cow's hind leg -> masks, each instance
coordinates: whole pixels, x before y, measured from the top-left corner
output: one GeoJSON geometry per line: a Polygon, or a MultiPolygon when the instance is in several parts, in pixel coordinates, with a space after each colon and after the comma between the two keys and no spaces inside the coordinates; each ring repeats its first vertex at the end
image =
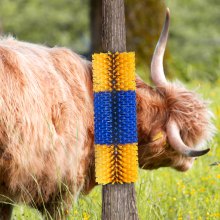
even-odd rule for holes
{"type": "Polygon", "coordinates": [[[5,204],[1,203],[0,206],[0,220],[10,220],[12,215],[13,207],[13,206],[9,204],[5,204]]]}

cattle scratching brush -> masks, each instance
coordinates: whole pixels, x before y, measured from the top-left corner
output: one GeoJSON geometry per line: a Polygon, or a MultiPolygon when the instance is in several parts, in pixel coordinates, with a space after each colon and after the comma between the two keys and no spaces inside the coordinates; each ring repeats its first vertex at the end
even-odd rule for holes
{"type": "Polygon", "coordinates": [[[113,53],[107,53],[93,54],[93,80],[94,102],[95,134],[95,154],[96,176],[96,180],[99,184],[118,183],[128,183],[135,182],[137,178],[138,163],[137,154],[137,135],[136,112],[136,95],[135,91],[136,87],[135,78],[135,55],[133,52],[113,53]]]}

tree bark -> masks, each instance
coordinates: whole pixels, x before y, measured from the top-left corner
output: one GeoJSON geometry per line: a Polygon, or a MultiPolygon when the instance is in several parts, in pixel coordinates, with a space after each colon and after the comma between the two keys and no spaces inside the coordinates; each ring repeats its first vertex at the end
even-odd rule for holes
{"type": "Polygon", "coordinates": [[[135,191],[133,183],[131,184],[113,184],[115,185],[108,184],[103,186],[102,193],[102,220],[138,220],[137,208],[136,207],[136,195],[135,191]]]}
{"type": "Polygon", "coordinates": [[[101,34],[102,34],[101,30],[102,24],[102,0],[90,0],[90,21],[91,39],[91,52],[93,53],[97,53],[102,51],[101,38],[101,34]]]}
{"type": "Polygon", "coordinates": [[[102,48],[105,52],[109,51],[114,52],[121,52],[126,51],[126,44],[125,23],[124,0],[103,0],[102,7],[102,48]]]}
{"type": "MultiPolygon", "coordinates": [[[[108,184],[103,186],[102,193],[102,220],[138,220],[138,217],[136,205],[136,195],[135,190],[133,182],[132,184],[108,184]]],[[[126,51],[126,40],[125,23],[124,4],[124,0],[102,0],[102,46],[103,52],[122,52],[126,51]]]]}

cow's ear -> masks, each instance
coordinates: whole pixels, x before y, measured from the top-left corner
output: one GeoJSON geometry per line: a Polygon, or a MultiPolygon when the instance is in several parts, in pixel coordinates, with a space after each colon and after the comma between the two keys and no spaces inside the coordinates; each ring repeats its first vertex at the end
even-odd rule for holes
{"type": "Polygon", "coordinates": [[[151,131],[149,137],[150,135],[149,140],[152,144],[153,142],[157,144],[155,145],[157,145],[161,147],[165,147],[167,143],[166,140],[166,132],[164,130],[160,129],[155,129],[151,131]]]}

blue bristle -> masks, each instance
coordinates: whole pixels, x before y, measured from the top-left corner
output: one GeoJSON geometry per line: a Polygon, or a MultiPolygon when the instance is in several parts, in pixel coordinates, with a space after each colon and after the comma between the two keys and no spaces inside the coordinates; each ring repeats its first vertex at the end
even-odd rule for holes
{"type": "Polygon", "coordinates": [[[95,130],[95,144],[112,144],[113,137],[112,130],[112,109],[111,105],[112,101],[111,95],[112,96],[111,92],[101,92],[97,93],[94,93],[94,106],[95,130]]]}
{"type": "Polygon", "coordinates": [[[95,144],[108,144],[106,145],[115,144],[120,144],[137,143],[137,137],[136,114],[136,96],[135,91],[114,91],[112,92],[102,92],[94,93],[95,125],[95,144]]]}

